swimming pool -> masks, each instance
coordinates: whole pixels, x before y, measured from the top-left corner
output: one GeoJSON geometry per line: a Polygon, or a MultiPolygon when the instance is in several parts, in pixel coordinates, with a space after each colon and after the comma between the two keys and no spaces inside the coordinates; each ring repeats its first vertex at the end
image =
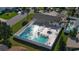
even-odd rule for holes
{"type": "Polygon", "coordinates": [[[23,40],[30,40],[40,43],[44,44],[45,43],[48,41],[48,38],[44,36],[40,35],[38,35],[38,31],[37,33],[39,27],[37,26],[31,26],[27,28],[18,36],[18,37],[22,39],[23,40]]]}
{"type": "Polygon", "coordinates": [[[25,26],[17,32],[15,33],[14,37],[18,39],[16,40],[20,40],[27,43],[28,41],[28,43],[36,45],[42,47],[49,49],[52,49],[52,47],[55,42],[55,40],[56,40],[59,33],[61,29],[58,29],[58,32],[56,29],[52,29],[44,26],[41,26],[33,24],[32,25],[28,25],[27,27],[27,25],[25,26]],[[49,31],[53,32],[50,34],[47,32],[49,31]]]}

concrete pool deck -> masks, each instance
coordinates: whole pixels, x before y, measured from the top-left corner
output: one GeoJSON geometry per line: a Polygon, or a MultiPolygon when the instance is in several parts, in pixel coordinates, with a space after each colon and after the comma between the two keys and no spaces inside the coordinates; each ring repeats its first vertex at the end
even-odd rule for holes
{"type": "MultiPolygon", "coordinates": [[[[58,30],[45,27],[41,26],[43,27],[43,29],[40,33],[39,31],[40,34],[45,36],[48,37],[48,40],[45,44],[45,45],[52,46],[55,41],[55,40],[58,35],[60,31],[60,29],[58,29],[58,30]],[[49,31],[51,31],[51,34],[46,33],[49,31]]],[[[39,28],[40,28],[40,27],[39,26],[39,28]]]]}
{"type": "MultiPolygon", "coordinates": [[[[28,38],[22,40],[32,43],[36,45],[45,47],[46,48],[51,49],[59,33],[61,29],[58,30],[54,29],[50,29],[52,32],[53,33],[49,35],[47,32],[48,30],[49,32],[49,28],[45,27],[42,26],[43,29],[40,33],[40,34],[45,35],[49,36],[48,37],[48,41],[46,43],[42,43],[36,42],[30,39],[26,39],[28,38]]],[[[19,35],[23,33],[25,31],[23,30],[27,28],[25,25],[23,28],[16,33],[15,34],[14,36],[19,39],[21,40],[21,38],[19,38],[19,35]]],[[[37,30],[40,29],[41,26],[36,25],[38,26],[38,29],[34,32],[36,33],[40,32],[37,30]]],[[[35,25],[30,25],[33,26],[35,25]]]]}
{"type": "MultiPolygon", "coordinates": [[[[51,29],[52,34],[49,35],[48,42],[45,43],[49,46],[52,46],[54,43],[60,31],[60,28],[57,32],[56,29],[51,29]]],[[[48,31],[49,31],[49,30],[48,29],[48,31]]]]}

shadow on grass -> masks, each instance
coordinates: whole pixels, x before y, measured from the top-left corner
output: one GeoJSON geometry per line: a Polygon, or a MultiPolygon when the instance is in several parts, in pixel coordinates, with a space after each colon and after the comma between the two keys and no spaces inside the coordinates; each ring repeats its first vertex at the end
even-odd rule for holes
{"type": "MultiPolygon", "coordinates": [[[[52,47],[52,51],[58,51],[56,50],[55,49],[55,48],[60,39],[59,39],[61,35],[64,28],[62,28],[57,37],[52,47]]],[[[56,49],[58,49],[57,47],[56,49]]],[[[60,49],[59,51],[61,51],[60,49]]]]}
{"type": "Polygon", "coordinates": [[[39,49],[41,51],[52,51],[48,49],[40,46],[38,46],[28,42],[15,38],[12,39],[18,42],[26,45],[32,47],[36,49],[39,49]]]}

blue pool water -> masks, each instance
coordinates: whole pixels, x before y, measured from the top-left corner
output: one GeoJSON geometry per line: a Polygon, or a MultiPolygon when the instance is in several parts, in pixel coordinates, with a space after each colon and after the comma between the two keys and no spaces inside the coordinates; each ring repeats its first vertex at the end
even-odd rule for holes
{"type": "Polygon", "coordinates": [[[43,43],[47,42],[48,38],[47,38],[43,36],[39,36],[39,37],[34,39],[34,41],[41,43],[43,43]]]}
{"type": "Polygon", "coordinates": [[[44,36],[40,35],[36,36],[38,37],[33,37],[32,32],[32,27],[28,27],[28,28],[23,31],[25,32],[23,32],[18,36],[23,40],[29,40],[27,39],[32,40],[39,43],[43,43],[43,44],[47,42],[48,40],[48,38],[44,36]]]}

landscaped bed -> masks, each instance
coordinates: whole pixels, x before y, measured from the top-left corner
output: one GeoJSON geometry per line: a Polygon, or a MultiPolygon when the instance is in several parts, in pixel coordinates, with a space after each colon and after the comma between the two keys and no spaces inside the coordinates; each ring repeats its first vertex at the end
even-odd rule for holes
{"type": "Polygon", "coordinates": [[[0,15],[0,18],[2,18],[6,20],[8,20],[17,15],[17,13],[15,12],[6,12],[8,13],[4,13],[0,15]]]}
{"type": "Polygon", "coordinates": [[[37,49],[32,46],[27,45],[23,43],[16,41],[15,37],[14,39],[13,37],[13,36],[9,38],[10,43],[11,41],[12,47],[15,46],[19,46],[23,47],[27,49],[27,51],[38,51],[40,49],[37,49]]]}
{"type": "MultiPolygon", "coordinates": [[[[24,47],[25,48],[29,51],[30,49],[30,51],[34,51],[35,49],[35,51],[40,50],[33,47],[29,46],[19,42],[15,41],[15,38],[14,40],[12,35],[10,38],[7,39],[11,42],[11,47],[18,46],[24,47]]],[[[33,18],[34,13],[33,13],[31,14],[30,14],[20,21],[14,25],[12,27],[13,33],[17,32],[21,27],[23,27],[22,23],[27,20],[31,21],[32,16],[33,18]]],[[[1,41],[0,39],[0,43],[4,40],[2,39],[1,41]]]]}
{"type": "Polygon", "coordinates": [[[23,27],[22,23],[23,25],[23,22],[27,22],[31,21],[31,20],[34,15],[34,13],[32,13],[28,15],[23,19],[14,25],[12,27],[13,33],[17,32],[17,31],[23,27]]]}
{"type": "Polygon", "coordinates": [[[61,51],[62,48],[64,50],[66,45],[67,39],[67,37],[64,33],[62,29],[62,32],[54,48],[54,51],[61,51]]]}
{"type": "MultiPolygon", "coordinates": [[[[16,32],[24,26],[22,24],[23,22],[28,20],[28,22],[31,21],[31,20],[34,15],[34,13],[32,13],[30,14],[20,21],[14,25],[13,24],[12,28],[14,34],[16,32]]],[[[20,46],[24,47],[28,50],[32,50],[30,51],[34,50],[32,51],[36,50],[35,51],[40,49],[36,49],[32,47],[18,42],[13,39],[13,37],[12,35],[9,39],[10,43],[11,41],[12,47],[15,46],[20,46]]]]}

